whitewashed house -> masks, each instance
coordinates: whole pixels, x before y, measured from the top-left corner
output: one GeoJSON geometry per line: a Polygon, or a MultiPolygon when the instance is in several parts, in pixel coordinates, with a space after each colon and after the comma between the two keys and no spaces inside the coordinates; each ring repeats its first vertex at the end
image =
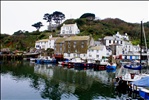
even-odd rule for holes
{"type": "Polygon", "coordinates": [[[42,49],[47,50],[48,46],[48,40],[50,39],[41,39],[43,40],[39,40],[35,42],[35,48],[38,49],[42,49]]]}
{"type": "Polygon", "coordinates": [[[111,46],[106,46],[106,56],[104,57],[110,57],[112,55],[112,51],[110,47],[111,46]]]}
{"type": "Polygon", "coordinates": [[[113,56],[120,58],[118,57],[122,55],[122,50],[123,46],[118,44],[112,44],[114,45],[110,45],[110,47],[112,51],[112,55],[115,55],[113,56]]]}
{"type": "Polygon", "coordinates": [[[106,47],[103,45],[99,45],[101,46],[95,46],[88,48],[87,53],[87,59],[101,60],[102,58],[106,56],[107,50],[106,52],[106,47]]]}
{"type": "Polygon", "coordinates": [[[43,49],[47,50],[49,48],[54,49],[54,44],[56,40],[58,37],[53,37],[51,36],[53,35],[49,36],[49,39],[45,39],[39,40],[35,42],[35,48],[38,49],[43,49]]]}
{"type": "Polygon", "coordinates": [[[80,33],[80,31],[76,23],[74,24],[63,24],[63,26],[62,26],[60,31],[60,35],[75,35],[80,33]]]}
{"type": "Polygon", "coordinates": [[[58,37],[53,37],[51,36],[53,35],[49,36],[48,44],[48,48],[54,49],[55,45],[54,47],[54,44],[57,38],[60,38],[58,37]]]}
{"type": "Polygon", "coordinates": [[[125,45],[124,42],[125,41],[129,41],[129,38],[126,32],[125,35],[118,34],[120,33],[118,31],[115,35],[111,36],[106,36],[104,39],[103,43],[107,46],[114,44],[119,44],[123,46],[125,45]]]}
{"type": "Polygon", "coordinates": [[[110,36],[106,36],[105,38],[104,36],[103,42],[105,46],[108,46],[113,44],[117,44],[124,45],[124,41],[121,39],[117,37],[110,36]]]}
{"type": "Polygon", "coordinates": [[[123,54],[128,54],[129,52],[133,52],[133,46],[131,42],[124,41],[123,52],[123,54]]]}
{"type": "Polygon", "coordinates": [[[115,35],[112,36],[115,37],[125,40],[129,41],[129,37],[126,32],[125,35],[121,35],[118,31],[115,35]]]}
{"type": "Polygon", "coordinates": [[[133,45],[133,52],[140,52],[140,46],[138,45],[133,45]]]}

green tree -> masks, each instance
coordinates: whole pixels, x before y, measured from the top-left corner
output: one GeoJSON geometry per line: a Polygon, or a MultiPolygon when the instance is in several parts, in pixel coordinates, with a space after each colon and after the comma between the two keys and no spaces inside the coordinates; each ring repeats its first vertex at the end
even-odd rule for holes
{"type": "Polygon", "coordinates": [[[39,30],[43,25],[42,22],[38,22],[32,25],[32,26],[36,28],[38,32],[39,30]]]}
{"type": "MultiPolygon", "coordinates": [[[[52,23],[52,14],[48,14],[48,13],[44,14],[44,18],[42,19],[47,20],[47,22],[49,23],[49,27],[51,27],[51,23],[52,23]]],[[[50,28],[51,29],[51,28],[50,28]]],[[[51,30],[50,31],[51,31],[51,30]]]]}
{"type": "Polygon", "coordinates": [[[87,18],[89,20],[94,20],[95,18],[95,14],[91,13],[85,13],[79,18],[87,18]]]}
{"type": "Polygon", "coordinates": [[[61,21],[65,19],[65,16],[62,12],[57,11],[53,12],[52,17],[52,18],[58,26],[59,25],[61,24],[59,23],[63,22],[61,21]]]}

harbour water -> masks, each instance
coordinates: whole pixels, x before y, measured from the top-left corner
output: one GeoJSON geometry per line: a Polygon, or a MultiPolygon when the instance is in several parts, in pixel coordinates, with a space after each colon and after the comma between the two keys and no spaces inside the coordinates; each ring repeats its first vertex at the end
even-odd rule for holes
{"type": "Polygon", "coordinates": [[[42,65],[28,62],[29,61],[9,61],[5,62],[1,62],[1,100],[69,100],[120,100],[126,100],[127,96],[122,94],[119,95],[115,93],[114,84],[113,80],[115,77],[115,72],[107,72],[106,70],[102,71],[86,70],[82,70],[68,69],[64,67],[56,65],[49,65],[51,64],[46,65],[42,65]]]}

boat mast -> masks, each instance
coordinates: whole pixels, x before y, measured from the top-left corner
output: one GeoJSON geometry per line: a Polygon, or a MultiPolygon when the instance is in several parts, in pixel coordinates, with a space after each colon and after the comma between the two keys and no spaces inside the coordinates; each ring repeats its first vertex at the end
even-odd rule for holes
{"type": "MultiPolygon", "coordinates": [[[[142,54],[142,20],[141,23],[141,34],[140,47],[140,64],[141,66],[142,54]]],[[[140,72],[141,74],[141,69],[140,72]]]]}
{"type": "Polygon", "coordinates": [[[148,61],[149,57],[147,53],[148,51],[147,45],[145,32],[144,27],[144,25],[142,25],[143,27],[142,26],[143,30],[143,33],[145,42],[145,46],[146,52],[145,52],[147,56],[147,61],[146,62],[148,67],[148,61]]]}

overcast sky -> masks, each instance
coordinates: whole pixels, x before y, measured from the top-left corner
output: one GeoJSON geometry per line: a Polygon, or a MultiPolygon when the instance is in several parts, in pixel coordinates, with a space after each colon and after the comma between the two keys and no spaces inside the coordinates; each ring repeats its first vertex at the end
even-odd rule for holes
{"type": "Polygon", "coordinates": [[[136,23],[140,23],[141,21],[145,22],[149,21],[149,1],[1,1],[1,33],[13,34],[15,32],[19,30],[23,30],[31,32],[37,29],[31,26],[33,24],[40,21],[43,23],[44,27],[43,26],[40,30],[42,31],[47,29],[47,25],[48,23],[44,20],[43,19],[44,14],[47,13],[51,14],[55,11],[59,11],[66,15],[65,16],[65,21],[66,19],[75,18],[73,19],[79,18],[82,14],[87,13],[94,13],[96,17],[99,17],[100,19],[111,18],[119,18],[127,22],[136,23]]]}

